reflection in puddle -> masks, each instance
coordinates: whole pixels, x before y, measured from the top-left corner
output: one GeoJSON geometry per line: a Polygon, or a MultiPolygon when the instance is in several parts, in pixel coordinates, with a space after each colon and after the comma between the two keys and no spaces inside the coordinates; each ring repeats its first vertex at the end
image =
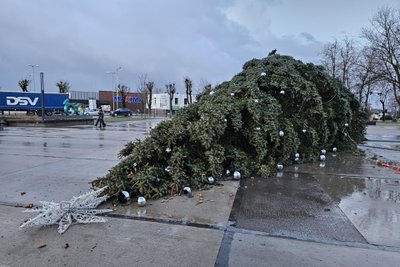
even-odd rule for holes
{"type": "Polygon", "coordinates": [[[338,174],[339,168],[336,173],[315,174],[315,177],[320,183],[324,189],[338,204],[338,205],[362,235],[366,238],[369,243],[390,246],[399,246],[400,234],[398,230],[400,226],[400,175],[398,179],[389,172],[385,176],[387,170],[380,168],[374,171],[380,171],[381,177],[367,177],[364,171],[368,170],[363,164],[357,165],[355,160],[353,163],[355,168],[351,170],[355,173],[349,174],[338,174]]]}

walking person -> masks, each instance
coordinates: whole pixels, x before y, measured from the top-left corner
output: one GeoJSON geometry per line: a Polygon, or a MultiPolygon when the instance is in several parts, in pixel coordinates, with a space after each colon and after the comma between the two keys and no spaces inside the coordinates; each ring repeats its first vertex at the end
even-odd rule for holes
{"type": "Polygon", "coordinates": [[[95,125],[97,127],[99,123],[99,127],[101,128],[106,126],[105,122],[104,121],[104,113],[102,109],[102,107],[100,107],[98,113],[98,118],[95,125]]]}

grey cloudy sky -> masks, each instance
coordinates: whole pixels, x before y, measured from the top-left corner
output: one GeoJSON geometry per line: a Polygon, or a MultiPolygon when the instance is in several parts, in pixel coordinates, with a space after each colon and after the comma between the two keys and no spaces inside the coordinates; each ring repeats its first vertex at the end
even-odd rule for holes
{"type": "Polygon", "coordinates": [[[88,91],[111,90],[112,78],[107,72],[114,71],[121,66],[118,77],[120,82],[126,84],[135,92],[139,75],[147,74],[148,79],[154,81],[157,87],[164,89],[165,83],[176,82],[179,91],[183,92],[183,78],[188,75],[193,81],[196,90],[204,80],[213,84],[231,79],[248,59],[264,57],[272,49],[277,48],[279,54],[287,54],[306,62],[318,63],[323,44],[336,38],[340,40],[345,36],[357,37],[362,27],[366,27],[378,8],[384,6],[400,8],[400,1],[396,0],[209,0],[25,0],[0,0],[0,86],[2,91],[19,90],[18,81],[24,78],[32,79],[32,69],[28,64],[40,65],[35,69],[36,91],[39,91],[39,71],[44,72],[46,91],[56,91],[56,81],[67,80],[73,90],[88,91]]]}

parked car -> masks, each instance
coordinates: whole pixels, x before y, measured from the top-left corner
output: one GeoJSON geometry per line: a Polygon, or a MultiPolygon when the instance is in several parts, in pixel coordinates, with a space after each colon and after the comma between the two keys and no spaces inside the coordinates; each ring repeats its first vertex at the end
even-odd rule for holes
{"type": "Polygon", "coordinates": [[[85,109],[84,114],[84,115],[91,116],[97,116],[99,111],[98,109],[85,109]]]}
{"type": "Polygon", "coordinates": [[[119,108],[110,112],[110,115],[114,117],[117,116],[132,116],[133,113],[132,110],[131,110],[127,108],[119,108]]]}

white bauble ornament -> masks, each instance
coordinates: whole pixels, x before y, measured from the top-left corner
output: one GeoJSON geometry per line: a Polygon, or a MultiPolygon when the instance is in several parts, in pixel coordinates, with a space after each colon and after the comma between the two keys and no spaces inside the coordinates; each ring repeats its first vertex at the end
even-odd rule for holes
{"type": "Polygon", "coordinates": [[[143,197],[138,197],[137,204],[140,206],[145,206],[146,204],[146,199],[143,197]]]}

